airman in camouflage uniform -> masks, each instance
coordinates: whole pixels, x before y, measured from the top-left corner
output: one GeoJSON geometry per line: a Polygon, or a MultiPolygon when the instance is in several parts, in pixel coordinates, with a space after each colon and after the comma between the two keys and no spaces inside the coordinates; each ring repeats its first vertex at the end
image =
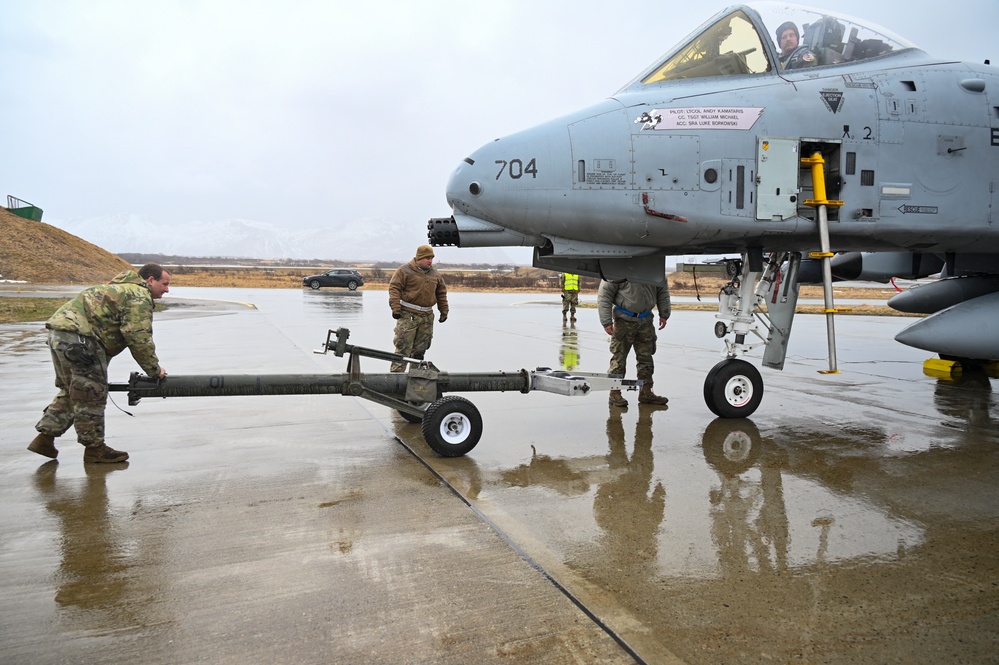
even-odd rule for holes
{"type": "Polygon", "coordinates": [[[84,462],[113,463],[127,461],[128,454],[105,445],[104,412],[108,397],[107,361],[127,348],[144,372],[151,377],[166,377],[166,372],[158,362],[152,337],[153,301],[169,291],[170,275],[156,264],[146,264],[137,273],[131,270],[120,273],[108,283],[86,289],[55,312],[46,323],[51,356],[56,376],[55,384],[59,391],[35,427],[39,433],[27,447],[31,451],[54,459],[59,455],[53,441],[74,425],[79,443],[85,446],[84,462]]]}
{"type": "MultiPolygon", "coordinates": [[[[667,405],[668,399],[657,395],[652,391],[654,368],[653,356],[656,350],[657,335],[653,320],[652,308],[657,308],[659,312],[659,331],[664,328],[671,313],[671,306],[668,285],[658,286],[633,283],[623,280],[619,282],[602,281],[598,291],[598,313],[601,325],[611,337],[610,348],[612,356],[608,373],[625,376],[627,356],[631,348],[635,350],[638,378],[644,381],[639,396],[639,402],[644,404],[667,405]]],[[[627,407],[628,403],[619,390],[610,391],[609,402],[612,406],[627,407]]]]}
{"type": "MultiPolygon", "coordinates": [[[[447,290],[442,276],[432,265],[434,253],[430,245],[423,245],[418,248],[414,259],[397,269],[390,280],[389,289],[389,303],[393,318],[397,320],[394,333],[395,353],[422,360],[432,341],[434,318],[433,307],[435,303],[440,313],[439,322],[444,323],[448,316],[447,290]]],[[[390,372],[406,372],[407,363],[391,363],[390,372]]]]}

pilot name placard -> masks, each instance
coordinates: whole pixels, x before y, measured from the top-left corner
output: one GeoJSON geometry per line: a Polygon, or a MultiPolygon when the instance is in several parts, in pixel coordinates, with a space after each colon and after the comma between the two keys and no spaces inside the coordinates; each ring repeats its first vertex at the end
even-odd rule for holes
{"type": "Polygon", "coordinates": [[[724,129],[747,130],[753,126],[762,113],[763,107],[690,107],[686,108],[678,108],[656,109],[652,114],[660,118],[659,122],[654,126],[655,130],[694,129],[702,130],[707,129],[724,129]]]}

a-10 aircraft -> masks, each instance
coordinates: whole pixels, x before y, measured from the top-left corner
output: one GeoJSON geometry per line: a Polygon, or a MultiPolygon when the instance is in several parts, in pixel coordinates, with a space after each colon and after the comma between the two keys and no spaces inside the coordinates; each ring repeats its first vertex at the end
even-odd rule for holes
{"type": "Polygon", "coordinates": [[[463,247],[532,246],[534,266],[616,280],[663,283],[666,255],[738,254],[727,266],[732,281],[721,291],[715,334],[725,340],[725,358],[710,371],[704,385],[705,402],[720,417],[745,417],[756,411],[764,390],[759,370],[740,356],[763,345],[763,366],[782,370],[800,282],[824,282],[831,371],[835,371],[832,279],[887,280],[940,274],[942,278],[894,297],[889,303],[900,310],[935,313],[907,327],[895,339],[954,361],[999,359],[999,77],[991,67],[934,57],[888,30],[833,12],[772,1],[730,7],[709,20],[610,98],[572,114],[495,141],[473,152],[455,170],[446,189],[453,216],[429,221],[430,243],[463,247]]]}

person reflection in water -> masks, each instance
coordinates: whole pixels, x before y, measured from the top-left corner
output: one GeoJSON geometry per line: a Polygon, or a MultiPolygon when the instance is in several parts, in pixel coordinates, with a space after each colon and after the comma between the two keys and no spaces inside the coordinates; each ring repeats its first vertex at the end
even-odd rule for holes
{"type": "MultiPolygon", "coordinates": [[[[52,515],[58,519],[61,534],[62,556],[55,599],[59,606],[90,610],[101,610],[114,614],[116,625],[121,621],[122,603],[129,580],[123,551],[125,544],[116,538],[109,511],[109,501],[105,481],[108,474],[128,467],[128,462],[112,465],[84,465],[86,477],[78,491],[65,481],[57,482],[55,473],[59,463],[54,460],[41,465],[35,474],[35,487],[46,500],[46,507],[52,515]]],[[[105,625],[87,625],[93,629],[105,625]]]]}
{"type": "Polygon", "coordinates": [[[660,481],[652,487],[654,460],[652,448],[652,415],[658,410],[654,407],[640,404],[634,439],[634,451],[629,459],[627,452],[621,410],[611,408],[606,426],[609,448],[608,461],[610,470],[616,472],[612,479],[599,485],[594,497],[594,513],[596,522],[603,530],[605,535],[603,541],[608,547],[608,554],[623,562],[652,563],[657,555],[657,534],[664,517],[666,491],[660,481]]]}
{"type": "Polygon", "coordinates": [[[563,328],[562,333],[562,341],[559,356],[559,363],[565,371],[571,372],[579,366],[580,358],[578,336],[578,331],[574,328],[563,328]]]}

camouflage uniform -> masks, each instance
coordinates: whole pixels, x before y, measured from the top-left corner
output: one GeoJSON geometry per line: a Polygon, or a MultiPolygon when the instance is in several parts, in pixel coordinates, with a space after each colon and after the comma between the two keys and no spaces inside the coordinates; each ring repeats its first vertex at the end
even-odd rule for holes
{"type": "Polygon", "coordinates": [[[59,437],[74,425],[78,441],[89,449],[103,446],[105,437],[104,412],[108,396],[107,362],[126,348],[147,375],[158,376],[160,368],[152,338],[153,297],[148,285],[136,272],[130,270],[117,275],[110,283],[89,288],[65,304],[46,322],[50,352],[56,376],[55,384],[59,391],[35,427],[40,434],[59,437]]]}
{"type": "Polygon", "coordinates": [[[608,373],[618,375],[623,377],[626,373],[627,359],[629,352],[634,348],[636,359],[637,378],[652,382],[654,371],[654,365],[653,356],[656,350],[657,336],[652,316],[636,321],[618,320],[614,322],[615,330],[610,342],[611,359],[608,373]]]}
{"type": "MultiPolygon", "coordinates": [[[[432,341],[434,318],[433,307],[435,303],[440,312],[441,321],[446,319],[449,311],[446,286],[440,273],[433,267],[425,270],[420,267],[415,258],[408,263],[398,268],[392,276],[389,286],[389,304],[393,314],[400,314],[395,327],[394,336],[395,353],[422,360],[432,341]]],[[[390,372],[404,372],[407,367],[406,363],[391,363],[390,372]]]]}
{"type": "MultiPolygon", "coordinates": [[[[653,356],[656,351],[657,334],[652,309],[658,308],[660,318],[668,319],[671,313],[668,285],[659,287],[628,282],[616,283],[603,281],[598,292],[598,313],[602,327],[614,324],[614,330],[610,343],[611,358],[608,373],[625,377],[628,354],[633,348],[635,352],[638,378],[644,380],[640,401],[648,403],[666,403],[655,401],[647,401],[641,397],[655,397],[651,392],[654,370],[653,356]]],[[[621,398],[619,393],[611,399],[621,398]]]]}

